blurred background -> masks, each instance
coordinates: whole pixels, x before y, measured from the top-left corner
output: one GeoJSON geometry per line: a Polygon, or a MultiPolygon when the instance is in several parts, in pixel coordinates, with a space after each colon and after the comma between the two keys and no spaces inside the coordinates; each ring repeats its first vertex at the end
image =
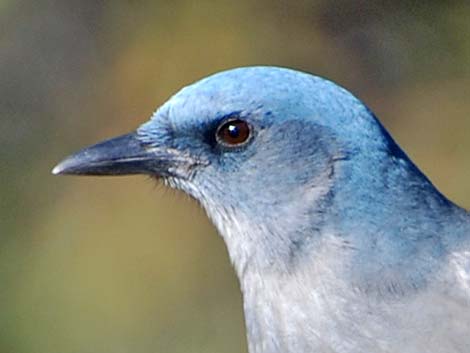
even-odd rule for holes
{"type": "Polygon", "coordinates": [[[83,1],[61,0],[0,0],[0,353],[99,353],[202,352],[233,353],[246,352],[241,296],[222,241],[196,204],[180,193],[167,190],[142,177],[110,178],[53,177],[49,172],[56,162],[82,146],[134,129],[179,88],[213,72],[237,66],[263,64],[287,66],[326,76],[348,88],[366,102],[376,113],[406,151],[445,194],[462,206],[470,208],[470,3],[466,1],[362,1],[352,0],[164,1],[146,0],[83,1]]]}

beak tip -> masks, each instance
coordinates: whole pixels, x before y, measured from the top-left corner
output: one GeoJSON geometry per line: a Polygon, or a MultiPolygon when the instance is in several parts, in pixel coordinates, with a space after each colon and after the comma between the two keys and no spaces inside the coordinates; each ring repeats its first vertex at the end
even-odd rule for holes
{"type": "Polygon", "coordinates": [[[68,160],[66,159],[58,164],[52,169],[51,173],[54,175],[62,175],[67,174],[68,166],[68,160]]]}
{"type": "Polygon", "coordinates": [[[60,175],[62,172],[62,166],[61,168],[60,164],[57,165],[52,169],[51,173],[54,175],[60,175]]]}

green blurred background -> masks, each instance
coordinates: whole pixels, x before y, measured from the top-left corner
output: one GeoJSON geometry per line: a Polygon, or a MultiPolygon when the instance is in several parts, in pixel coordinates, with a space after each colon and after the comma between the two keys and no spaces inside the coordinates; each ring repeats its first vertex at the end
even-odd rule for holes
{"type": "Polygon", "coordinates": [[[196,204],[180,193],[167,190],[142,177],[96,178],[53,177],[49,171],[61,158],[79,148],[105,138],[130,131],[146,120],[167,97],[184,85],[216,71],[237,66],[267,64],[293,67],[331,78],[357,94],[376,112],[398,141],[444,193],[463,206],[470,207],[470,6],[468,1],[280,1],[149,1],[0,0],[0,353],[133,352],[210,352],[225,353],[246,352],[240,292],[222,241],[196,204]]]}

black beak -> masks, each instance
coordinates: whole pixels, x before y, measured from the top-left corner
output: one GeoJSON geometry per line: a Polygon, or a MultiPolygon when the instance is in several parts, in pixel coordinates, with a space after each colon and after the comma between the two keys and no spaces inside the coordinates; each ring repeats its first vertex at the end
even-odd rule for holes
{"type": "Polygon", "coordinates": [[[144,145],[137,138],[135,132],[108,140],[83,149],[75,154],[71,155],[60,163],[53,169],[52,173],[56,175],[62,174],[79,175],[92,175],[96,176],[109,175],[153,174],[164,176],[168,170],[168,165],[170,161],[164,156],[168,154],[159,152],[157,149],[144,145]]]}

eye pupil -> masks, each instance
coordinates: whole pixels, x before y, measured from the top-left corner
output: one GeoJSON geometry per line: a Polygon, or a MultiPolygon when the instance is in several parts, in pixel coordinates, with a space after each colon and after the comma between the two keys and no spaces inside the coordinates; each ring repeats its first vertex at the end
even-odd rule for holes
{"type": "Polygon", "coordinates": [[[237,126],[232,124],[228,126],[227,131],[228,129],[228,134],[233,138],[237,138],[239,135],[239,130],[237,126]]]}
{"type": "Polygon", "coordinates": [[[222,123],[217,130],[217,140],[220,144],[228,146],[235,146],[240,145],[247,141],[250,136],[250,127],[247,122],[240,119],[233,119],[222,123]]]}

